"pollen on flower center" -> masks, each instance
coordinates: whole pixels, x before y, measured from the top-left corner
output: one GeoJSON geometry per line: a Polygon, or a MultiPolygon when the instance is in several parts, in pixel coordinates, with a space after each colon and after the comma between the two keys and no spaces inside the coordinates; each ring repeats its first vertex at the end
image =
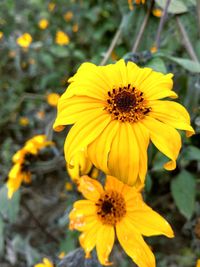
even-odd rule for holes
{"type": "Polygon", "coordinates": [[[108,96],[107,103],[105,108],[111,115],[115,120],[119,120],[123,122],[127,121],[130,122],[137,122],[137,121],[142,119],[151,111],[151,107],[148,107],[148,103],[147,102],[144,98],[143,96],[143,92],[142,92],[138,90],[134,87],[129,84],[127,85],[129,86],[120,87],[117,89],[113,89],[112,91],[108,91],[108,96]]]}
{"type": "Polygon", "coordinates": [[[121,194],[115,191],[107,191],[101,196],[96,204],[97,208],[97,214],[102,223],[105,224],[114,225],[124,217],[126,213],[126,206],[124,198],[121,194]]]}

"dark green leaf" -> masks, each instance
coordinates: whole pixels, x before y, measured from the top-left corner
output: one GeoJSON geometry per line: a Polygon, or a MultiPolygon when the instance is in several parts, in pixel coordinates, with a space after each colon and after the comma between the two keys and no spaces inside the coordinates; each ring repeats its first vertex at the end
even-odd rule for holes
{"type": "Polygon", "coordinates": [[[176,177],[176,178],[172,180],[171,185],[171,192],[174,200],[181,214],[184,215],[188,220],[192,217],[195,207],[195,187],[196,185],[194,176],[188,172],[184,170],[176,177]]]}

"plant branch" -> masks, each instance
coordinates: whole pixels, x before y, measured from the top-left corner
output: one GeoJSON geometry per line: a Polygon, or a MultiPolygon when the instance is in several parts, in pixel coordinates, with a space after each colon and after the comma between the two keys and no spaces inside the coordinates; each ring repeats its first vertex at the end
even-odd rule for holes
{"type": "Polygon", "coordinates": [[[161,35],[163,28],[167,15],[167,11],[170,4],[171,0],[167,0],[166,3],[163,13],[163,16],[161,17],[157,32],[156,36],[155,43],[157,50],[160,46],[160,41],[161,35]]]}
{"type": "Polygon", "coordinates": [[[199,61],[194,50],[187,33],[184,26],[178,16],[176,16],[176,21],[179,28],[181,34],[183,38],[183,43],[185,47],[185,48],[187,51],[192,60],[196,61],[194,62],[199,62],[199,61]]]}
{"type": "Polygon", "coordinates": [[[150,6],[146,14],[142,24],[138,33],[136,39],[132,48],[132,53],[135,53],[137,50],[140,43],[146,27],[148,21],[150,16],[151,12],[154,2],[154,0],[151,0],[150,6]]]}
{"type": "Polygon", "coordinates": [[[44,233],[53,241],[58,244],[59,244],[59,240],[55,237],[48,231],[46,229],[40,222],[38,218],[36,218],[34,214],[27,204],[23,201],[22,200],[22,205],[29,214],[31,217],[33,219],[40,230],[44,233]]]}
{"type": "Polygon", "coordinates": [[[117,43],[117,42],[119,39],[121,35],[124,21],[124,18],[122,18],[121,22],[111,42],[109,47],[102,60],[100,64],[100,66],[101,66],[105,65],[109,58],[117,43]]]}

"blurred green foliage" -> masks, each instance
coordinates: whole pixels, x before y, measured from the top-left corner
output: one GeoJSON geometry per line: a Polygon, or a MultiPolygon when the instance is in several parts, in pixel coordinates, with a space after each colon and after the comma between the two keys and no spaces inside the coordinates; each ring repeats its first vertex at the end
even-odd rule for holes
{"type": "MultiPolygon", "coordinates": [[[[144,5],[135,5],[134,10],[130,12],[127,0],[106,1],[102,0],[58,0],[53,2],[42,0],[0,0],[0,30],[3,34],[0,44],[0,166],[1,187],[0,192],[0,267],[29,267],[41,260],[44,255],[59,263],[58,255],[62,250],[66,253],[78,247],[77,234],[68,230],[68,214],[71,208],[73,201],[80,197],[75,188],[70,191],[65,190],[65,183],[70,181],[65,169],[65,164],[62,160],[58,162],[62,155],[65,133],[54,134],[51,128],[56,112],[55,108],[48,105],[46,98],[48,93],[53,92],[61,94],[67,86],[67,80],[77,69],[82,62],[87,61],[99,64],[106,52],[120,24],[122,28],[122,33],[109,59],[110,63],[123,57],[127,60],[132,60],[141,66],[147,66],[164,73],[173,72],[175,90],[179,95],[179,102],[189,110],[196,133],[192,138],[186,139],[183,134],[183,147],[177,163],[177,169],[172,172],[165,171],[162,166],[165,161],[165,157],[151,146],[149,150],[149,170],[145,193],[145,198],[149,205],[167,218],[175,230],[176,238],[172,240],[161,238],[150,239],[150,243],[156,255],[158,267],[193,267],[197,258],[200,257],[200,240],[195,231],[195,226],[200,216],[200,105],[200,63],[191,58],[185,46],[184,40],[177,23],[177,16],[186,32],[199,61],[200,59],[200,27],[198,23],[196,0],[172,0],[164,27],[161,34],[161,45],[159,51],[153,51],[157,31],[160,19],[151,13],[137,52],[133,53],[131,51],[149,7],[149,1],[144,5]],[[35,168],[32,184],[21,189],[12,200],[7,200],[5,184],[9,170],[12,164],[12,156],[24,143],[28,138],[39,133],[45,133],[54,139],[57,145],[55,150],[41,156],[40,161],[35,168]],[[19,36],[26,32],[32,35],[33,40],[29,48],[24,49],[19,46],[16,41],[19,36]],[[56,44],[55,39],[57,30],[64,31],[70,38],[69,44],[62,46],[56,44]],[[39,29],[38,24],[42,18],[48,19],[49,25],[45,30],[39,29]],[[26,117],[29,121],[27,125],[20,124],[20,117],[26,117]],[[64,17],[67,12],[71,12],[73,16],[67,21],[64,17]],[[50,3],[55,3],[55,8],[51,10],[50,3]]],[[[119,263],[113,266],[135,266],[116,246],[113,256],[119,263]]],[[[164,8],[166,0],[156,0],[154,4],[155,8],[164,8]]]]}

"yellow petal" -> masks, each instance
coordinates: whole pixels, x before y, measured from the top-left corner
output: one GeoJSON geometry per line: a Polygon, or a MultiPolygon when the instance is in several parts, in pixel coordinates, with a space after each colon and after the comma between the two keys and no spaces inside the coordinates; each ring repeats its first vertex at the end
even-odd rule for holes
{"type": "Polygon", "coordinates": [[[92,228],[91,228],[87,231],[82,233],[79,238],[79,241],[86,254],[86,258],[88,258],[90,255],[90,253],[95,246],[96,244],[96,242],[98,231],[101,226],[100,222],[96,221],[92,228]]]}
{"type": "Polygon", "coordinates": [[[149,104],[150,105],[152,109],[149,115],[175,128],[183,130],[186,130],[189,135],[190,136],[194,134],[194,130],[193,129],[190,125],[190,117],[187,111],[183,106],[178,103],[170,101],[161,101],[158,100],[154,101],[150,101],[149,104]]]}
{"type": "Polygon", "coordinates": [[[70,84],[71,83],[66,92],[66,97],[70,97],[74,95],[83,95],[102,100],[106,100],[107,95],[107,91],[110,86],[109,82],[105,77],[103,72],[102,71],[102,67],[99,67],[91,63],[83,63],[78,70],[78,71],[74,76],[69,79],[70,84]]]}
{"type": "Polygon", "coordinates": [[[103,131],[96,139],[95,141],[91,143],[88,147],[88,154],[89,156],[92,160],[94,165],[98,168],[102,170],[106,173],[108,173],[108,159],[111,146],[113,139],[117,132],[119,127],[119,122],[117,121],[111,121],[103,131]]]}
{"type": "Polygon", "coordinates": [[[69,164],[74,155],[79,151],[86,147],[91,143],[98,137],[108,124],[109,123],[111,119],[109,115],[107,113],[100,109],[101,110],[97,110],[91,114],[88,114],[88,117],[83,119],[83,120],[76,123],[70,130],[66,139],[64,148],[65,150],[65,154],[66,160],[69,164]]]}
{"type": "Polygon", "coordinates": [[[149,132],[150,131],[146,130],[142,123],[138,122],[134,124],[133,123],[132,127],[136,137],[140,153],[139,154],[139,175],[141,183],[145,183],[144,182],[146,176],[148,164],[147,151],[150,139],[149,132]]]}
{"type": "Polygon", "coordinates": [[[173,83],[172,79],[173,75],[172,74],[168,74],[164,75],[164,74],[158,72],[152,71],[151,75],[150,75],[141,83],[139,88],[137,88],[143,92],[144,92],[144,98],[150,100],[160,99],[163,98],[167,97],[176,98],[177,96],[177,94],[173,91],[172,90],[173,83]]]}
{"type": "MultiPolygon", "coordinates": [[[[171,227],[167,221],[164,218],[154,211],[144,203],[142,199],[139,201],[138,199],[137,207],[135,210],[129,211],[127,207],[127,223],[130,230],[133,225],[137,230],[137,231],[143,235],[147,236],[158,235],[164,235],[171,238],[174,237],[173,231],[171,227]]],[[[130,205],[131,207],[131,202],[130,205]]]]}
{"type": "Polygon", "coordinates": [[[97,181],[85,175],[80,178],[79,183],[78,189],[82,194],[84,197],[92,201],[97,201],[100,197],[100,196],[103,192],[103,188],[101,184],[97,181]]]}
{"type": "Polygon", "coordinates": [[[109,170],[109,174],[114,176],[116,177],[125,183],[132,185],[135,183],[138,177],[139,167],[139,150],[136,138],[132,128],[130,124],[125,122],[126,123],[120,123],[118,132],[117,133],[113,140],[111,150],[110,150],[108,166],[109,170]]]}
{"type": "Polygon", "coordinates": [[[155,267],[155,258],[152,252],[141,236],[134,227],[129,228],[127,224],[125,218],[116,225],[116,231],[118,239],[121,245],[125,251],[139,267],[155,267]]]}
{"type": "Polygon", "coordinates": [[[102,265],[108,266],[112,264],[113,263],[109,262],[109,256],[114,244],[115,236],[114,227],[109,225],[102,225],[98,231],[96,244],[97,254],[99,260],[102,265]]]}
{"type": "Polygon", "coordinates": [[[56,131],[60,125],[62,125],[72,124],[81,119],[88,116],[86,115],[95,111],[93,110],[100,107],[104,108],[103,102],[97,99],[92,98],[84,96],[76,96],[69,98],[65,97],[66,93],[64,93],[61,97],[58,103],[58,115],[54,124],[53,127],[56,131]]]}
{"type": "Polygon", "coordinates": [[[178,156],[181,146],[181,139],[179,134],[175,129],[170,126],[165,124],[150,117],[146,117],[142,122],[145,127],[150,131],[150,136],[151,140],[158,149],[169,158],[174,162],[171,166],[174,164],[174,168],[175,166],[175,162],[178,156]]]}

